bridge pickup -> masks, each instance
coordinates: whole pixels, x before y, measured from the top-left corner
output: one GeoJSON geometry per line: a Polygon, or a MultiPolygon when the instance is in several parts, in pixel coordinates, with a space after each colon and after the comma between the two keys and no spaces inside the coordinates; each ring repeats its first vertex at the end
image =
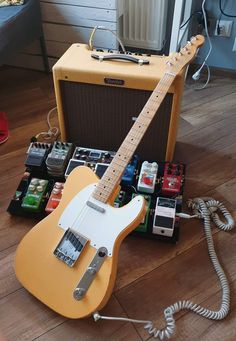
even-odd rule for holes
{"type": "Polygon", "coordinates": [[[75,263],[79,257],[86,244],[88,240],[83,236],[80,235],[76,232],[71,229],[68,229],[64,234],[62,238],[54,251],[54,255],[60,260],[70,267],[73,267],[75,263]]]}

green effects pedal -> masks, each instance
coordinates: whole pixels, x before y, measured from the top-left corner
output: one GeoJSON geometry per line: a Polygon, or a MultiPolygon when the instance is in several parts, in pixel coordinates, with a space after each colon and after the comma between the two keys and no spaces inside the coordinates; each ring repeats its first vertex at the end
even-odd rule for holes
{"type": "Polygon", "coordinates": [[[142,195],[146,201],[147,205],[147,209],[146,214],[142,221],[137,227],[134,231],[137,232],[146,233],[148,228],[148,224],[149,216],[151,201],[151,197],[150,195],[140,194],[133,193],[132,195],[132,199],[133,198],[138,195],[142,195]]]}
{"type": "Polygon", "coordinates": [[[39,212],[41,208],[42,203],[43,203],[46,191],[47,190],[48,180],[39,179],[35,178],[32,178],[27,190],[25,197],[23,199],[21,206],[24,210],[26,210],[30,212],[39,212]]]}

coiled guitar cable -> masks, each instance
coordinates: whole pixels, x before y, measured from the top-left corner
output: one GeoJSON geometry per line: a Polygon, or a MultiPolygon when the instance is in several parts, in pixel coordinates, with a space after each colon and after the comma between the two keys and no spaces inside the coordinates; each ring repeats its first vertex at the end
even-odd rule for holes
{"type": "Polygon", "coordinates": [[[97,311],[93,315],[94,320],[97,321],[100,319],[109,320],[116,320],[144,324],[144,328],[149,334],[149,335],[162,340],[169,338],[174,334],[175,324],[174,314],[181,310],[186,309],[206,318],[213,320],[220,320],[225,318],[229,312],[230,304],[230,291],[229,284],[223,269],[220,264],[215,251],[211,230],[211,219],[220,230],[229,231],[234,227],[234,221],[231,215],[221,202],[210,198],[196,198],[188,200],[187,203],[188,207],[193,211],[194,215],[190,215],[179,212],[178,216],[184,218],[198,218],[204,220],[204,230],[208,248],[208,252],[212,263],[220,282],[222,293],[222,297],[220,309],[217,311],[213,311],[187,300],[179,301],[168,307],[164,310],[164,315],[166,322],[165,328],[159,329],[155,327],[152,321],[131,319],[127,318],[117,317],[101,316],[97,311]],[[220,211],[227,222],[222,221],[216,211],[220,211]]]}

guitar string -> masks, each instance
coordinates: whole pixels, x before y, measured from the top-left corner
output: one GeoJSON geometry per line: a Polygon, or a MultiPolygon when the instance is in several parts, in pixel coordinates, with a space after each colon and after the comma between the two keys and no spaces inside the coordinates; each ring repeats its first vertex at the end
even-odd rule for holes
{"type": "MultiPolygon", "coordinates": [[[[132,127],[127,135],[128,136],[132,130],[134,131],[134,137],[140,140],[136,145],[136,149],[142,137],[143,137],[150,124],[155,116],[157,111],[162,103],[175,77],[169,74],[165,73],[161,80],[159,82],[139,115],[136,121],[132,127]],[[151,103],[147,111],[154,111],[150,117],[144,116],[144,121],[148,121],[147,125],[142,132],[136,131],[133,129],[137,121],[141,117],[142,113],[149,102],[151,103]],[[158,95],[158,101],[154,99],[153,104],[151,98],[154,97],[157,91],[159,91],[160,95],[158,95]],[[161,99],[161,101],[156,109],[156,105],[161,99]]],[[[71,225],[71,228],[76,231],[79,231],[79,227],[85,220],[90,207],[85,203],[82,208],[79,214],[71,225]]],[[[131,158],[135,150],[132,148],[126,147],[127,152],[131,154],[131,158]]],[[[89,201],[93,197],[93,193],[99,188],[95,188],[93,192],[90,195],[88,199],[89,201]]],[[[102,177],[97,184],[102,183],[102,177]]],[[[115,185],[112,184],[113,190],[115,185]]],[[[139,124],[143,124],[140,121],[139,124]]],[[[124,142],[120,145],[122,146],[124,142]]],[[[119,180],[120,175],[118,175],[119,180]]],[[[103,201],[100,202],[104,203],[103,201]]]]}

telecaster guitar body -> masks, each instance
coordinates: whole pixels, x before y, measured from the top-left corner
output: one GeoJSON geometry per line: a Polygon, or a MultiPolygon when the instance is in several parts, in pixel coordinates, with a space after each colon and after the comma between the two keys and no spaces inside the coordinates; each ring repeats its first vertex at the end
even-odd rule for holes
{"type": "MultiPolygon", "coordinates": [[[[124,237],[141,222],[145,214],[145,202],[141,196],[137,197],[124,207],[116,209],[109,204],[100,203],[90,197],[98,180],[95,174],[87,167],[82,166],[77,168],[71,173],[66,182],[61,202],[55,211],[35,226],[22,240],[17,250],[15,264],[16,276],[27,290],[52,309],[62,315],[71,318],[79,318],[87,316],[104,306],[111,295],[115,280],[116,274],[119,246],[124,237]],[[71,247],[67,247],[68,239],[64,237],[64,249],[56,246],[63,240],[64,232],[68,229],[81,239],[82,247],[77,240],[77,248],[82,249],[72,267],[70,263],[71,259],[63,254],[65,247],[68,255],[71,247]],[[102,262],[98,271],[90,264],[93,260],[97,261],[96,255],[100,250],[107,250],[105,257],[98,257],[102,262]],[[80,282],[85,291],[83,297],[75,298],[75,289],[80,287],[80,282]]],[[[74,241],[76,237],[72,236],[74,241]]]]}
{"type": "Polygon", "coordinates": [[[67,179],[59,206],[47,217],[35,226],[23,239],[17,248],[15,267],[17,277],[25,288],[52,309],[64,316],[72,318],[79,318],[84,317],[103,307],[111,295],[115,280],[119,247],[122,240],[130,232],[143,220],[146,210],[146,205],[142,196],[136,196],[127,205],[120,208],[112,207],[123,174],[139,143],[145,133],[178,73],[192,60],[195,55],[197,48],[203,44],[205,38],[200,35],[192,38],[180,52],[172,56],[168,62],[163,76],[134,123],[103,176],[99,181],[95,174],[88,168],[83,166],[74,169],[67,179]]]}

